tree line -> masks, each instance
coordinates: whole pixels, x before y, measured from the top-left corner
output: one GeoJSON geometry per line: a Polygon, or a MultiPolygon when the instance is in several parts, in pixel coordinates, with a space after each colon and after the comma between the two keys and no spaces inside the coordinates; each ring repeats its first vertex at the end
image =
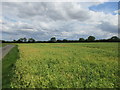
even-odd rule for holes
{"type": "Polygon", "coordinates": [[[61,40],[58,39],[57,41],[56,37],[52,37],[50,40],[46,41],[37,41],[33,38],[28,38],[28,39],[24,37],[25,38],[21,38],[17,40],[9,41],[2,40],[3,43],[63,43],[76,42],[120,42],[120,38],[116,36],[112,36],[111,38],[107,39],[103,39],[95,40],[97,39],[93,36],[89,36],[87,39],[81,38],[78,39],[80,40],[69,40],[65,39],[61,40]]]}

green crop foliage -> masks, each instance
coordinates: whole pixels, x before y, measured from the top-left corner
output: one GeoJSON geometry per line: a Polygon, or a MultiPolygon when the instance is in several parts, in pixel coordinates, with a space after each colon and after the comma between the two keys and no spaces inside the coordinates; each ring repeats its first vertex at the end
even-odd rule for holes
{"type": "Polygon", "coordinates": [[[40,43],[38,44],[18,44],[18,46],[20,53],[20,57],[15,64],[14,73],[15,71],[15,73],[11,81],[11,88],[116,88],[120,85],[118,83],[120,79],[118,76],[118,43],[40,43]]]}

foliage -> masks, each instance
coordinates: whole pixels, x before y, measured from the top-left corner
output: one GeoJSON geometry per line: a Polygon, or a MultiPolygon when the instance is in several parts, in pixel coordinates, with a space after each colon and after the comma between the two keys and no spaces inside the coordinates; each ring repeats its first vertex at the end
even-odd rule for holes
{"type": "Polygon", "coordinates": [[[28,42],[35,42],[35,39],[31,38],[30,39],[29,37],[28,42]]]}
{"type": "Polygon", "coordinates": [[[18,59],[15,65],[16,66],[15,70],[15,74],[13,78],[12,77],[11,86],[13,88],[113,88],[118,87],[117,79],[118,80],[119,80],[118,73],[118,43],[60,43],[62,44],[56,43],[45,43],[43,44],[19,44],[20,55],[20,59],[18,59]]]}
{"type": "Polygon", "coordinates": [[[109,40],[112,41],[120,41],[120,39],[116,36],[111,37],[109,40]]]}
{"type": "Polygon", "coordinates": [[[83,38],[79,38],[79,41],[85,41],[85,39],[83,38]]]}
{"type": "MultiPolygon", "coordinates": [[[[27,42],[27,39],[25,37],[23,38],[18,39],[17,43],[18,42],[27,42]]],[[[15,43],[15,40],[14,41],[15,43]]]]}
{"type": "Polygon", "coordinates": [[[28,40],[27,42],[27,38],[21,38],[17,40],[10,41],[6,41],[2,40],[2,43],[51,43],[52,42],[53,43],[58,42],[56,43],[61,43],[61,42],[65,43],[69,42],[67,43],[71,43],[75,42],[73,43],[78,42],[120,42],[120,38],[116,36],[114,36],[108,39],[101,39],[95,40],[95,37],[94,36],[90,36],[86,39],[82,38],[79,38],[79,40],[69,40],[65,39],[61,40],[57,39],[59,40],[56,40],[56,37],[52,37],[50,40],[46,41],[35,41],[35,39],[33,38],[28,38],[28,40]]]}
{"type": "Polygon", "coordinates": [[[56,42],[56,38],[54,37],[52,37],[50,41],[52,42],[56,42]]]}
{"type": "Polygon", "coordinates": [[[63,39],[63,42],[67,42],[68,40],[67,39],[63,39]]]}
{"type": "Polygon", "coordinates": [[[88,41],[94,41],[95,39],[95,37],[93,36],[89,36],[87,40],[88,41]]]}

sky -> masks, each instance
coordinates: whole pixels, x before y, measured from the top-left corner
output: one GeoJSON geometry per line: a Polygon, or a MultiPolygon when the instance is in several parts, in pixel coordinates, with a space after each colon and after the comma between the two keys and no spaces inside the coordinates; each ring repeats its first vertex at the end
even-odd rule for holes
{"type": "Polygon", "coordinates": [[[50,40],[50,38],[55,36],[58,39],[79,40],[77,39],[81,38],[81,37],[86,39],[87,37],[92,35],[96,37],[96,39],[100,39],[109,38],[113,36],[118,36],[118,14],[119,16],[118,9],[118,2],[104,2],[104,0],[101,1],[103,2],[4,2],[0,3],[1,6],[2,4],[2,14],[0,17],[0,24],[2,24],[1,28],[2,40],[16,40],[22,37],[31,38],[31,37],[35,39],[36,40],[50,40]]]}

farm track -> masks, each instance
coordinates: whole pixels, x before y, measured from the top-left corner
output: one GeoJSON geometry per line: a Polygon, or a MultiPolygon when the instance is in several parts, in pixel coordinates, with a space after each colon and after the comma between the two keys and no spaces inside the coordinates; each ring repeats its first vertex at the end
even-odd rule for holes
{"type": "Polygon", "coordinates": [[[1,61],[3,57],[4,59],[5,55],[7,55],[10,50],[15,46],[13,45],[7,45],[3,47],[0,47],[0,59],[1,61]]]}

